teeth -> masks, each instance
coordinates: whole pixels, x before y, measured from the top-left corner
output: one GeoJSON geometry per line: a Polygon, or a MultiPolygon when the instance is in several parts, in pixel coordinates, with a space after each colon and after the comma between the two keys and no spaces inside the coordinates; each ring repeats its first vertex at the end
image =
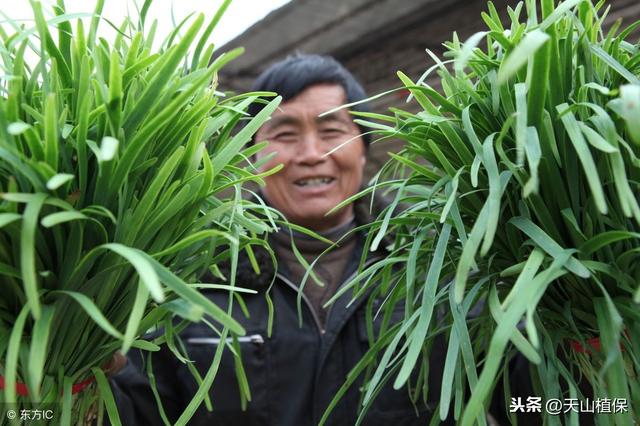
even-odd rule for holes
{"type": "Polygon", "coordinates": [[[303,186],[307,186],[312,185],[310,186],[318,185],[327,184],[331,182],[332,178],[323,177],[321,178],[317,178],[303,179],[296,182],[297,185],[303,186]]]}

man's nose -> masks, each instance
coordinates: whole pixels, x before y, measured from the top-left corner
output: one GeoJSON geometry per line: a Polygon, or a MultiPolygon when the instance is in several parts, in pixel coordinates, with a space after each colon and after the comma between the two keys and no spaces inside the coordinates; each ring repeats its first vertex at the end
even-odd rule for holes
{"type": "Polygon", "coordinates": [[[324,162],[325,158],[324,156],[325,152],[321,137],[317,132],[310,132],[305,134],[300,144],[300,148],[298,152],[298,161],[305,164],[314,164],[324,162]]]}

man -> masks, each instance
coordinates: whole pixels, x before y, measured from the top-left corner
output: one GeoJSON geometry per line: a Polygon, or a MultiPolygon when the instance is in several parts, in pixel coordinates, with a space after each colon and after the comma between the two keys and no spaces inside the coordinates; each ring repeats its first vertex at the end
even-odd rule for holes
{"type": "MultiPolygon", "coordinates": [[[[269,309],[265,295],[273,276],[270,258],[259,259],[261,274],[255,276],[247,259],[240,259],[236,281],[238,286],[256,289],[259,294],[243,296],[249,317],[235,304],[233,315],[246,329],[247,335],[239,341],[242,360],[252,398],[243,408],[233,355],[226,349],[210,393],[213,411],[200,407],[189,425],[240,425],[315,426],[349,373],[369,347],[364,316],[364,299],[347,307],[351,295],[342,296],[327,310],[323,306],[357,269],[365,235],[351,231],[358,225],[369,222],[368,207],[350,204],[327,216],[331,209],[358,191],[362,184],[368,141],[345,108],[325,116],[320,114],[347,103],[363,100],[366,94],[353,76],[332,58],[315,55],[295,55],[273,65],[257,79],[253,90],[278,92],[284,98],[281,106],[256,134],[256,141],[269,140],[268,146],[257,158],[276,153],[262,168],[283,164],[281,171],[266,178],[262,196],[268,204],[278,210],[292,223],[306,227],[333,241],[341,240],[339,247],[320,258],[314,270],[324,286],[309,281],[303,288],[302,321],[300,325],[297,306],[299,287],[305,272],[291,245],[292,237],[298,250],[309,263],[328,247],[324,242],[284,230],[269,239],[278,259],[275,283],[269,293],[274,306],[273,332],[270,338],[267,334],[269,309]]],[[[133,352],[127,366],[112,381],[123,424],[163,424],[155,399],[141,370],[144,362],[133,352]]],[[[176,360],[172,353],[165,349],[153,355],[153,368],[159,394],[168,420],[174,423],[198,388],[187,364],[176,360]]],[[[423,425],[430,416],[430,407],[420,403],[414,408],[405,389],[395,390],[389,385],[384,387],[369,410],[363,425],[423,425]]],[[[181,333],[188,355],[202,376],[207,372],[219,342],[206,325],[192,324],[181,333]]],[[[361,380],[352,386],[333,410],[327,425],[353,426],[361,409],[361,380]]],[[[228,304],[228,292],[210,292],[207,296],[222,307],[228,304]]],[[[369,261],[373,262],[382,255],[374,253],[369,261]]],[[[440,392],[432,388],[431,396],[440,392]]]]}

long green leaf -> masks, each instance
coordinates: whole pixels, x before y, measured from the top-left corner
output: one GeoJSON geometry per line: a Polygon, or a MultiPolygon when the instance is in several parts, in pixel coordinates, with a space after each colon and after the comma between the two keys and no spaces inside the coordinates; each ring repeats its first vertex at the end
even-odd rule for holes
{"type": "Polygon", "coordinates": [[[35,194],[32,200],[28,202],[23,214],[23,219],[20,243],[20,259],[21,271],[29,308],[35,320],[40,318],[41,313],[40,302],[40,298],[38,290],[38,282],[36,270],[36,251],[35,244],[36,232],[38,221],[38,216],[44,202],[47,197],[45,194],[35,194]]]}
{"type": "Polygon", "coordinates": [[[607,206],[598,171],[588,146],[583,137],[574,115],[569,109],[567,104],[557,105],[558,114],[560,112],[562,122],[578,157],[582,163],[583,169],[593,195],[595,204],[603,215],[607,213],[607,206]]]}
{"type": "Polygon", "coordinates": [[[431,322],[434,307],[436,303],[435,296],[438,284],[451,229],[451,225],[445,225],[439,237],[435,252],[427,274],[425,285],[423,289],[422,310],[419,320],[409,338],[410,343],[408,351],[394,384],[394,389],[399,389],[408,381],[411,371],[413,370],[421,350],[431,322]]]}
{"type": "Polygon", "coordinates": [[[148,289],[153,298],[158,302],[162,302],[164,299],[164,293],[156,269],[152,263],[148,261],[148,256],[144,253],[138,250],[115,243],[110,243],[102,246],[117,253],[128,260],[134,267],[138,273],[141,281],[148,289]]]}
{"type": "Polygon", "coordinates": [[[211,301],[182,280],[150,256],[142,253],[152,265],[161,281],[174,292],[181,297],[191,302],[204,308],[205,312],[224,326],[229,328],[230,331],[238,335],[244,335],[245,331],[241,325],[234,319],[211,301]]]}
{"type": "Polygon", "coordinates": [[[504,84],[523,66],[534,57],[536,53],[543,45],[549,41],[549,36],[545,33],[537,30],[528,33],[510,54],[502,64],[498,72],[497,80],[498,84],[504,84]]]}
{"type": "Polygon", "coordinates": [[[31,339],[31,345],[29,349],[29,381],[32,389],[36,392],[33,396],[36,400],[40,398],[40,386],[43,378],[45,361],[48,354],[48,346],[50,333],[53,321],[52,321],[55,310],[52,306],[42,306],[42,316],[35,322],[31,339]]]}

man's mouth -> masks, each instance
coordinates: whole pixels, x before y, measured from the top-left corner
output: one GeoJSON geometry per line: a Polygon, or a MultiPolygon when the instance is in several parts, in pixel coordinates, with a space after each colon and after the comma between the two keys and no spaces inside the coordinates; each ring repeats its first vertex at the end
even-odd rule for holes
{"type": "Polygon", "coordinates": [[[302,187],[314,186],[318,186],[327,185],[333,182],[335,179],[331,177],[312,177],[295,180],[294,185],[302,187]]]}

